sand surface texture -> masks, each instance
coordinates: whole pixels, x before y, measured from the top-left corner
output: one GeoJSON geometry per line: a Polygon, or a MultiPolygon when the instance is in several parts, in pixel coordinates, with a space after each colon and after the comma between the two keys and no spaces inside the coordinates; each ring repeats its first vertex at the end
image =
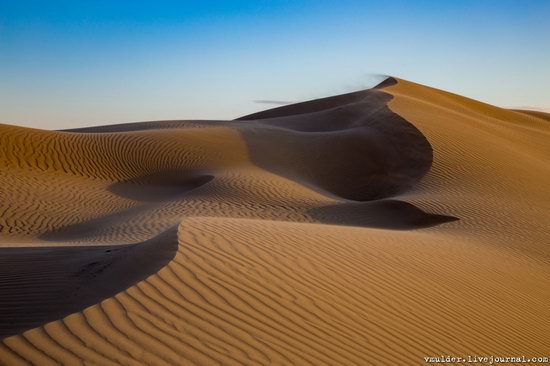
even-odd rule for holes
{"type": "Polygon", "coordinates": [[[550,356],[550,115],[538,112],[507,110],[403,80],[390,78],[372,89],[272,109],[230,121],[165,121],[122,124],[62,131],[46,131],[0,124],[0,365],[257,365],[424,365],[424,357],[441,355],[550,356]]]}

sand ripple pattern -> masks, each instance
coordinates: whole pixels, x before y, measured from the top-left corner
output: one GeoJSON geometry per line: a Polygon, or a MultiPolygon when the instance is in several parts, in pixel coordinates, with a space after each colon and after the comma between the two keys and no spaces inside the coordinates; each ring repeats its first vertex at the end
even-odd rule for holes
{"type": "Polygon", "coordinates": [[[64,319],[4,340],[0,355],[9,365],[41,364],[45,365],[89,363],[103,365],[172,365],[249,364],[354,365],[365,364],[388,365],[418,365],[425,354],[476,353],[487,349],[505,354],[536,353],[548,348],[550,341],[540,337],[550,324],[546,317],[524,319],[516,310],[521,309],[541,316],[546,312],[543,275],[549,275],[547,267],[535,266],[522,278],[500,273],[500,261],[506,261],[516,270],[527,264],[493,249],[475,248],[468,254],[477,258],[492,257],[491,263],[468,262],[460,242],[444,241],[437,235],[420,232],[375,231],[369,237],[359,228],[249,220],[211,219],[185,219],[179,227],[179,250],[169,265],[154,275],[110,299],[64,319]],[[448,256],[449,245],[453,245],[457,255],[448,256]],[[452,266],[455,260],[463,260],[463,267],[452,266]]]}
{"type": "Polygon", "coordinates": [[[546,356],[550,347],[548,304],[550,300],[550,188],[542,182],[550,176],[550,127],[548,115],[506,110],[391,77],[373,89],[268,110],[233,121],[162,121],[103,126],[69,131],[42,131],[0,124],[0,234],[0,315],[0,365],[419,365],[428,355],[514,355],[546,356]]]}

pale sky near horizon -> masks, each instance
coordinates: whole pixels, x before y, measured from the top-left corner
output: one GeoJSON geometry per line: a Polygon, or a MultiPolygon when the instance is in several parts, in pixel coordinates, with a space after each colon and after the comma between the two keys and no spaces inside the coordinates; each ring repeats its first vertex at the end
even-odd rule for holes
{"type": "Polygon", "coordinates": [[[301,101],[366,88],[376,83],[378,74],[391,75],[442,89],[500,106],[550,109],[550,0],[364,1],[289,1],[218,1],[118,0],[56,1],[0,0],[0,122],[47,129],[56,129],[149,120],[176,119],[229,119],[275,106],[261,101],[301,101]]]}

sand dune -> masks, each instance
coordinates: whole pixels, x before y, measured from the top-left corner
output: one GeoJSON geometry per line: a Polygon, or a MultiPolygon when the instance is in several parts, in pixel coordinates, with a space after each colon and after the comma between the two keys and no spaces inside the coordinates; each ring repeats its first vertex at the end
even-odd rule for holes
{"type": "Polygon", "coordinates": [[[547,356],[550,345],[548,307],[550,296],[550,190],[544,182],[550,177],[550,125],[545,115],[502,109],[407,81],[390,78],[373,89],[276,108],[231,121],[161,121],[104,126],[66,131],[44,131],[0,124],[0,246],[0,365],[50,364],[143,365],[271,364],[422,365],[424,356],[455,355],[547,356]]]}

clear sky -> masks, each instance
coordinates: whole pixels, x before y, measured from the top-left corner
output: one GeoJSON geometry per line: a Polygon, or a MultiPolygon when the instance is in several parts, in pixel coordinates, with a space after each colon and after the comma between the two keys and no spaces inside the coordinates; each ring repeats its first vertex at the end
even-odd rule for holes
{"type": "Polygon", "coordinates": [[[375,81],[374,74],[387,74],[430,85],[504,107],[526,106],[550,109],[550,0],[349,1],[263,0],[250,1],[88,0],[0,0],[0,122],[50,129],[161,119],[229,119],[274,106],[258,100],[299,101],[370,87],[375,81]]]}

